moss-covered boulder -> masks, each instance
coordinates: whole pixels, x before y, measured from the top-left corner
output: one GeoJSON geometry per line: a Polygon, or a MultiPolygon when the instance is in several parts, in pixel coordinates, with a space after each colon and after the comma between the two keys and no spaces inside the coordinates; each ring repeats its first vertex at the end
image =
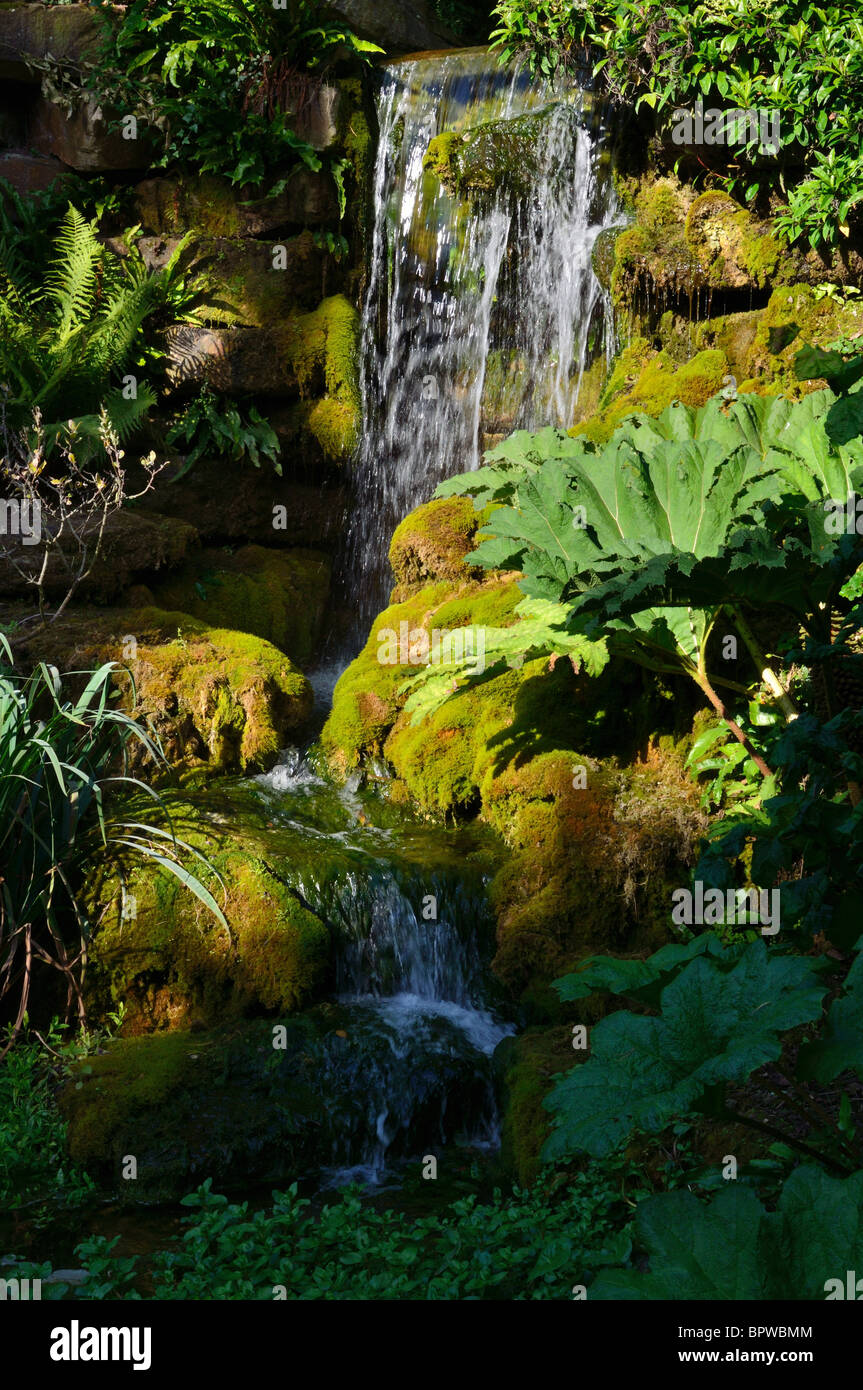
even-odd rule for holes
{"type": "Polygon", "coordinates": [[[66,1121],[69,1156],[88,1171],[101,1187],[128,1203],[178,1200],[208,1177],[220,1189],[260,1182],[290,1181],[327,1156],[321,1149],[321,1125],[324,1114],[313,1061],[307,1052],[309,1041],[328,1028],[328,1020],[281,1019],[285,1046],[274,1049],[272,1025],[263,1022],[229,1025],[212,1034],[186,1031],[118,1039],[79,1066],[59,1096],[60,1107],[66,1121]],[[136,1160],[134,1180],[130,1178],[129,1156],[136,1160]]]}
{"type": "MultiPolygon", "coordinates": [[[[307,721],[313,705],[313,693],[307,680],[286,655],[261,637],[209,626],[184,613],[147,608],[113,610],[79,609],[28,643],[21,654],[31,661],[48,660],[67,672],[87,671],[108,660],[123,664],[129,672],[118,671],[116,680],[124,707],[135,712],[158,733],[168,763],[185,778],[198,779],[221,773],[264,770],[272,766],[291,735],[307,721]]],[[[138,745],[128,745],[133,767],[147,766],[149,760],[138,745]]]]}
{"type": "Polygon", "coordinates": [[[542,147],[542,130],[557,108],[552,104],[540,110],[511,118],[489,121],[463,132],[445,131],[432,139],[423,160],[423,167],[441,181],[452,195],[476,200],[498,194],[503,188],[518,198],[530,194],[534,182],[538,149],[542,147]]]}
{"type": "Polygon", "coordinates": [[[504,1039],[495,1053],[495,1065],[502,1079],[502,1103],[500,1160],[506,1172],[520,1187],[528,1187],[535,1179],[541,1166],[541,1149],[551,1130],[551,1116],[542,1104],[552,1085],[552,1078],[570,1069],[580,1057],[574,1049],[570,1025],[563,1024],[545,1028],[530,1027],[517,1036],[504,1039]]]}
{"type": "Polygon", "coordinates": [[[467,580],[454,592],[452,581],[441,581],[425,586],[406,600],[394,603],[377,618],[365,647],[341,677],[335,688],[332,711],[322,733],[323,748],[335,775],[345,775],[369,758],[385,756],[392,760],[403,787],[418,792],[425,776],[434,780],[417,799],[424,811],[443,815],[463,808],[475,795],[475,784],[470,784],[470,768],[464,769],[464,759],[470,759],[470,749],[446,733],[447,720],[454,719],[460,724],[468,707],[450,707],[433,720],[443,742],[452,744],[457,762],[446,775],[443,768],[415,766],[418,735],[401,712],[406,697],[399,689],[417,671],[417,664],[411,660],[410,635],[421,631],[429,637],[435,628],[442,632],[468,626],[502,626],[512,620],[512,611],[522,596],[513,581],[493,577],[482,582],[467,580]],[[392,661],[394,637],[398,647],[392,661]]]}
{"type": "MultiPolygon", "coordinates": [[[[87,986],[90,1011],[100,1017],[122,1000],[127,1008],[125,1031],[134,1032],[215,1023],[253,1011],[291,1012],[308,1006],[320,996],[330,961],[330,932],[326,923],[303,903],[278,870],[280,834],[237,802],[210,792],[196,799],[165,791],[163,798],[175,836],[207,858],[205,863],[187,857],[186,862],[212,891],[228,923],[227,930],[174,874],[138,858],[127,867],[122,887],[112,868],[89,882],[87,889],[97,927],[89,948],[87,986]]],[[[287,851],[297,852],[292,839],[287,851]]]]}
{"type": "Polygon", "coordinates": [[[329,590],[330,558],[318,551],[271,549],[252,544],[234,552],[205,548],[196,553],[193,560],[152,588],[159,607],[187,613],[211,627],[249,633],[268,640],[303,668],[310,663],[320,635],[329,590]]]}
{"type": "Polygon", "coordinates": [[[398,601],[408,597],[419,588],[431,582],[441,580],[459,581],[482,578],[482,570],[466,568],[464,557],[474,546],[476,533],[483,525],[487,512],[476,512],[471,498],[454,497],[433,500],[415,509],[397,527],[391,539],[389,557],[397,583],[392,597],[398,601]]]}
{"type": "MultiPolygon", "coordinates": [[[[588,678],[566,661],[532,660],[516,668],[498,667],[417,722],[404,711],[404,684],[413,675],[434,631],[507,626],[522,595],[512,576],[491,574],[479,582],[462,566],[463,579],[436,579],[393,603],[375,622],[366,646],[339,681],[321,742],[332,769],[341,776],[372,758],[385,759],[393,774],[388,793],[433,818],[480,815],[498,831],[513,853],[491,885],[497,917],[497,951],[493,965],[498,977],[542,1018],[555,1013],[548,982],[593,950],[655,946],[668,937],[671,890],[686,878],[703,825],[697,793],[674,749],[674,733],[687,734],[693,713],[684,700],[647,685],[641,673],[615,662],[598,678],[588,678]]],[[[397,552],[414,564],[413,533],[422,538],[443,510],[433,503],[403,522],[397,552]]],[[[429,565],[454,566],[459,544],[443,553],[431,547],[429,565]]],[[[466,523],[460,544],[465,551],[474,541],[466,523]]]]}

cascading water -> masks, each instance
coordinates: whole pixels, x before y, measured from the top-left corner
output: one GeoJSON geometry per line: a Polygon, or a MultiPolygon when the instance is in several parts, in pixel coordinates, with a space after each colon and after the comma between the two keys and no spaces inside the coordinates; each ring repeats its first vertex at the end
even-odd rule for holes
{"type": "Polygon", "coordinates": [[[484,448],[511,429],[571,424],[585,367],[614,342],[611,306],[592,270],[591,253],[597,233],[621,220],[608,168],[611,143],[602,108],[581,85],[556,87],[500,67],[484,49],[393,62],[382,70],[377,106],[380,133],[374,185],[375,217],[363,318],[363,435],[356,466],[356,497],[342,572],[363,640],[375,615],[386,604],[388,583],[387,546],[395,525],[445,477],[477,467],[484,448]],[[521,161],[514,181],[504,176],[484,197],[455,198],[424,161],[431,140],[440,133],[499,129],[502,121],[518,136],[517,151],[530,148],[529,168],[521,161]]]}
{"type": "Polygon", "coordinates": [[[341,1182],[350,1177],[378,1183],[394,1160],[437,1152],[445,1143],[460,1140],[475,1148],[493,1145],[497,1137],[497,1109],[490,1054],[511,1029],[486,1004],[486,965],[493,930],[485,888],[481,831],[440,831],[400,822],[376,827],[370,818],[386,814],[377,798],[326,786],[294,751],[268,775],[256,779],[258,795],[264,798],[278,871],[294,886],[304,902],[331,927],[335,949],[335,991],[340,1027],[330,1027],[306,1049],[326,1118],[323,1125],[331,1162],[324,1165],[324,1181],[341,1182]]]}

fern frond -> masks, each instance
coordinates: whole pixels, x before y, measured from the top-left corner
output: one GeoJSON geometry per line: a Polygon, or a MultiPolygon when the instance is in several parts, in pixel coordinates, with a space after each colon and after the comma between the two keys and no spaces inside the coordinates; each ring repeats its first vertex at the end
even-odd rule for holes
{"type": "Polygon", "coordinates": [[[48,298],[53,301],[58,315],[57,333],[62,341],[74,328],[84,324],[92,317],[97,283],[97,268],[104,257],[104,248],[98,240],[95,231],[96,222],[90,223],[70,203],[55,240],[55,254],[47,278],[48,298]]]}
{"type": "Polygon", "coordinates": [[[148,412],[155,407],[157,399],[155,392],[145,383],[138,383],[136,399],[126,399],[120,390],[111,391],[105,398],[104,407],[111,427],[121,442],[125,442],[134,431],[142,425],[148,412]]]}

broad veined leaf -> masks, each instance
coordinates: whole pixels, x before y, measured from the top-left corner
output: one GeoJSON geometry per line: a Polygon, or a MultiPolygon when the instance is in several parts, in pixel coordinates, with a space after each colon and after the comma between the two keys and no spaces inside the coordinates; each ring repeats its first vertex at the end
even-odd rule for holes
{"type": "Polygon", "coordinates": [[[830,1081],[845,1071],[853,1070],[863,1074],[863,956],[858,954],[847,976],[843,995],[831,1004],[821,1039],[802,1046],[798,1059],[798,1075],[803,1079],[815,1079],[822,1082],[830,1081]]]}
{"type": "Polygon", "coordinates": [[[647,1018],[620,1011],[605,1019],[591,1032],[591,1058],[561,1078],[543,1104],[553,1113],[555,1127],[544,1148],[544,1157],[550,1160],[585,1151],[598,1158],[619,1149],[636,1130],[657,1134],[675,1117],[693,1111],[708,1088],[720,1083],[739,1081],[781,1054],[781,1032],[818,1017],[824,992],[811,959],[770,955],[761,939],[751,943],[731,971],[702,956],[694,960],[662,990],[660,1017],[647,1018]]]}
{"type": "Polygon", "coordinates": [[[602,1269],[590,1287],[588,1297],[597,1300],[822,1300],[831,1296],[846,1297],[848,1272],[863,1269],[863,1171],[844,1178],[833,1177],[813,1165],[800,1165],[786,1180],[775,1211],[768,1213],[752,1189],[731,1184],[706,1204],[689,1192],[679,1191],[652,1196],[638,1206],[635,1219],[635,1242],[648,1253],[648,1269],[602,1269]]]}

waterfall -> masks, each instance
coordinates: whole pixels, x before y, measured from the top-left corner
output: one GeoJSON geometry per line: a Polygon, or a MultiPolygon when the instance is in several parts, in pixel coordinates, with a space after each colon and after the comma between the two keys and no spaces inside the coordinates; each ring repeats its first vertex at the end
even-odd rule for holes
{"type": "Polygon", "coordinates": [[[306,904],[330,925],[333,934],[335,1027],[332,1018],[321,1036],[306,1045],[325,1117],[320,1138],[331,1159],[322,1173],[325,1184],[340,1184],[350,1178],[378,1184],[399,1160],[437,1153],[456,1140],[478,1149],[497,1145],[497,1103],[491,1058],[496,1046],[514,1028],[495,1014],[488,1001],[488,962],[495,926],[487,894],[485,870],[474,861],[484,841],[482,830],[373,824],[383,809],[373,795],[325,785],[297,750],[285,750],[276,769],[253,780],[266,808],[273,857],[306,904]]]}
{"type": "Polygon", "coordinates": [[[374,221],[362,331],[363,435],[355,467],[355,501],[347,539],[342,578],[363,635],[388,598],[387,546],[396,524],[446,477],[478,467],[483,449],[514,429],[571,424],[585,369],[598,355],[611,351],[613,332],[610,302],[592,271],[591,252],[597,233],[621,219],[609,171],[610,137],[603,108],[583,85],[549,85],[500,66],[484,49],[393,62],[381,70],[377,100],[379,139],[374,182],[374,221]],[[518,167],[517,190],[505,179],[484,199],[454,197],[423,162],[432,138],[445,132],[470,132],[490,122],[520,122],[533,115],[530,168],[518,167]]]}

